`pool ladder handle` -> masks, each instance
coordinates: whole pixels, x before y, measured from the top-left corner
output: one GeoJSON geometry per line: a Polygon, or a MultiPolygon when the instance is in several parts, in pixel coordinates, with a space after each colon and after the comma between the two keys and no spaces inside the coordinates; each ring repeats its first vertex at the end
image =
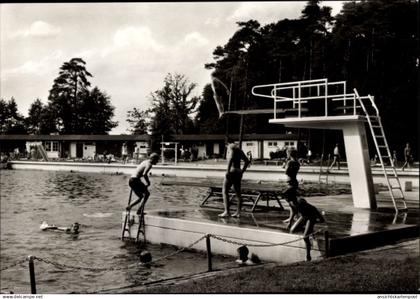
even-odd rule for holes
{"type": "MultiPolygon", "coordinates": [[[[125,232],[128,232],[130,237],[130,210],[126,213],[125,217],[124,224],[122,232],[122,240],[126,239],[125,238],[125,232]]],[[[130,189],[130,193],[127,206],[129,206],[131,204],[132,194],[132,189],[130,189]]]]}
{"type": "MultiPolygon", "coordinates": [[[[141,206],[141,212],[139,216],[139,225],[136,238],[136,243],[137,241],[138,243],[140,234],[142,234],[145,241],[145,231],[144,226],[145,228],[144,215],[144,204],[140,202],[141,206]]],[[[128,232],[129,234],[129,239],[130,237],[130,211],[128,211],[125,216],[124,224],[122,232],[122,240],[126,239],[125,233],[128,232]]],[[[131,189],[128,202],[128,206],[130,205],[133,191],[131,189]]]]}

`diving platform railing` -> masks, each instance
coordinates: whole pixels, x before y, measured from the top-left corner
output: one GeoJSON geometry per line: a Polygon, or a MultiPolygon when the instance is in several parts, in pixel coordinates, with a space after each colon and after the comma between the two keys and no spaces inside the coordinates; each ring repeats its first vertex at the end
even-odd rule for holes
{"type": "Polygon", "coordinates": [[[252,95],[267,98],[274,99],[274,115],[273,119],[279,118],[279,114],[286,112],[295,112],[293,116],[299,118],[308,116],[312,113],[318,113],[312,116],[320,117],[346,115],[358,115],[359,104],[355,93],[346,93],[346,81],[328,82],[326,78],[322,79],[299,81],[260,85],[252,87],[252,95]]]}
{"type": "Polygon", "coordinates": [[[364,123],[368,124],[383,171],[394,207],[396,211],[407,209],[404,194],[394,164],[382,124],[380,115],[373,96],[359,96],[357,90],[353,89],[354,93],[347,93],[347,86],[345,81],[329,82],[326,78],[320,79],[259,85],[252,87],[252,95],[274,100],[273,118],[269,122],[297,127],[332,129],[339,129],[343,131],[348,161],[349,170],[351,177],[353,194],[364,199],[355,206],[375,208],[376,204],[372,193],[373,185],[368,155],[365,151],[367,144],[364,123]],[[363,177],[362,181],[357,182],[358,177],[363,177]],[[402,207],[397,205],[397,201],[402,203],[402,207]]]}

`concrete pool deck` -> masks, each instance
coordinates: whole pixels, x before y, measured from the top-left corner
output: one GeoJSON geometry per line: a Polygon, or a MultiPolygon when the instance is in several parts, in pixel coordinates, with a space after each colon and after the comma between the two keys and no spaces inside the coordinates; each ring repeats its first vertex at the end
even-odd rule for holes
{"type": "MultiPolygon", "coordinates": [[[[289,263],[305,260],[305,245],[302,239],[301,231],[292,235],[286,231],[286,224],[281,222],[288,217],[289,211],[269,210],[250,213],[248,207],[240,218],[221,218],[217,216],[221,211],[221,202],[215,202],[210,206],[195,209],[162,211],[156,210],[148,211],[145,217],[147,241],[153,243],[164,243],[182,247],[187,247],[207,234],[211,234],[211,248],[213,253],[237,256],[236,250],[242,243],[248,246],[250,253],[255,253],[264,261],[271,261],[289,263]]],[[[305,198],[325,213],[326,223],[316,225],[315,231],[318,231],[313,240],[313,246],[311,254],[313,259],[320,259],[326,256],[333,256],[395,243],[400,240],[419,236],[419,191],[406,192],[408,211],[403,213],[395,214],[392,203],[388,198],[388,192],[380,192],[377,196],[379,209],[373,210],[353,208],[351,195],[321,196],[309,197],[305,198]],[[328,241],[326,242],[324,231],[328,231],[328,241]]],[[[192,248],[202,251],[206,251],[206,243],[204,239],[195,244],[192,248]]],[[[136,233],[137,227],[133,224],[132,228],[136,233]]]]}

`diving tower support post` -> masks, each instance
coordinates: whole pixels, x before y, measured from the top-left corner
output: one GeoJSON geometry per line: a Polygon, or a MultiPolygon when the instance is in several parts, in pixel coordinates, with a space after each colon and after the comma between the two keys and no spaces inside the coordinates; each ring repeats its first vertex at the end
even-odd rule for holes
{"type": "Polygon", "coordinates": [[[287,127],[341,130],[343,132],[345,152],[346,153],[348,170],[351,184],[353,202],[354,208],[376,209],[377,205],[375,195],[371,169],[365,124],[365,116],[353,115],[351,116],[338,116],[316,117],[289,118],[275,119],[270,119],[270,123],[282,124],[287,127]]]}

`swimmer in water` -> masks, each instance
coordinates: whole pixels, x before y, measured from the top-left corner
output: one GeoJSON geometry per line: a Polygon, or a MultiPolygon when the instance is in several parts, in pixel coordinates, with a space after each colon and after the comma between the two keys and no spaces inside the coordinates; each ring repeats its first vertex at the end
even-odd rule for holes
{"type": "Polygon", "coordinates": [[[241,184],[243,174],[246,170],[250,163],[250,161],[243,151],[234,143],[232,139],[228,139],[228,148],[230,151],[228,161],[228,165],[223,184],[223,192],[224,212],[218,215],[220,217],[230,217],[230,212],[229,191],[232,185],[234,189],[238,202],[237,203],[237,212],[231,216],[236,217],[240,217],[241,207],[242,207],[241,184]],[[245,162],[241,170],[241,163],[242,159],[245,162]]]}
{"type": "Polygon", "coordinates": [[[45,221],[43,221],[40,227],[40,229],[44,231],[49,230],[58,231],[62,231],[67,233],[78,234],[79,232],[80,225],[77,222],[73,224],[69,227],[59,227],[55,225],[50,225],[45,221]]]}

